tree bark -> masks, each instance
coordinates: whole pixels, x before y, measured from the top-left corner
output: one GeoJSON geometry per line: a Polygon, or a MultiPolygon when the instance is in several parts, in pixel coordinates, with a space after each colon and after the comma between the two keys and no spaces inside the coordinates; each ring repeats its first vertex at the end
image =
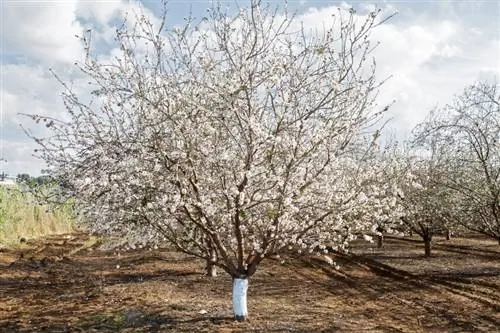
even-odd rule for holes
{"type": "Polygon", "coordinates": [[[431,237],[429,236],[424,236],[425,255],[425,257],[430,257],[431,253],[431,237]]]}
{"type": "Polygon", "coordinates": [[[447,241],[451,240],[451,234],[452,236],[451,230],[447,229],[446,232],[446,239],[447,241]]]}
{"type": "Polygon", "coordinates": [[[384,244],[384,235],[378,235],[377,238],[377,248],[382,248],[384,244]]]}
{"type": "Polygon", "coordinates": [[[210,260],[207,260],[206,271],[207,276],[212,277],[216,277],[217,275],[217,271],[215,263],[210,260]]]}
{"type": "Polygon", "coordinates": [[[233,278],[233,292],[232,296],[233,300],[233,306],[234,318],[238,321],[244,321],[248,318],[247,304],[247,300],[248,278],[233,278]]]}
{"type": "Polygon", "coordinates": [[[207,276],[212,277],[216,277],[217,275],[217,271],[215,263],[217,262],[217,254],[215,250],[216,249],[211,249],[210,252],[210,256],[207,260],[207,264],[206,269],[207,276]]]}

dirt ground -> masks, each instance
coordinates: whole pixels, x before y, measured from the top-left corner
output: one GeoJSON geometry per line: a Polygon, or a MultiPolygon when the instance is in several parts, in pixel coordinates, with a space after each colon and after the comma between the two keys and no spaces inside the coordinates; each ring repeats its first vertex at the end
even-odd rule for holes
{"type": "Polygon", "coordinates": [[[159,250],[103,251],[88,235],[78,234],[47,238],[42,241],[25,243],[19,250],[0,250],[0,332],[371,332],[500,332],[500,246],[494,241],[479,238],[443,240],[436,238],[431,259],[423,257],[423,245],[415,238],[388,238],[383,249],[376,249],[375,245],[365,242],[354,243],[352,255],[335,255],[333,259],[341,266],[339,270],[316,258],[301,259],[288,257],[283,262],[268,260],[250,281],[248,304],[250,319],[243,323],[232,321],[231,278],[222,272],[215,278],[203,276],[203,262],[179,253],[159,250]]]}

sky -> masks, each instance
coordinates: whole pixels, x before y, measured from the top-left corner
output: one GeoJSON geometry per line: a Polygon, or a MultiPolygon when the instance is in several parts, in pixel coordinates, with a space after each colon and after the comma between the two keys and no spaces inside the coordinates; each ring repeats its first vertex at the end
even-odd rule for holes
{"type": "MultiPolygon", "coordinates": [[[[370,39],[381,42],[374,54],[377,64],[378,79],[391,77],[380,89],[378,101],[381,105],[395,101],[386,116],[391,119],[386,129],[399,139],[405,139],[417,123],[423,120],[430,110],[448,103],[467,86],[478,80],[500,80],[500,2],[495,0],[475,1],[354,1],[348,2],[303,0],[288,2],[288,9],[297,11],[297,19],[304,22],[306,28],[321,27],[338,7],[355,9],[360,15],[379,7],[385,16],[397,12],[396,16],[374,30],[370,39]]],[[[80,0],[48,1],[0,0],[0,160],[0,170],[10,175],[25,173],[35,176],[41,174],[44,162],[32,156],[36,145],[23,131],[23,127],[36,131],[37,126],[19,113],[37,114],[64,117],[65,110],[60,95],[63,89],[48,69],[53,69],[62,80],[78,85],[83,78],[75,68],[74,63],[83,59],[83,47],[76,36],[91,28],[99,55],[106,58],[113,50],[113,34],[127,12],[142,10],[156,21],[160,13],[160,1],[80,0]]],[[[206,0],[188,1],[170,0],[168,6],[167,25],[178,25],[190,13],[200,19],[213,2],[206,0]]],[[[230,9],[234,7],[235,0],[226,2],[230,9]]],[[[283,6],[284,1],[265,1],[283,6]]],[[[236,0],[244,6],[248,1],[236,0]]]]}

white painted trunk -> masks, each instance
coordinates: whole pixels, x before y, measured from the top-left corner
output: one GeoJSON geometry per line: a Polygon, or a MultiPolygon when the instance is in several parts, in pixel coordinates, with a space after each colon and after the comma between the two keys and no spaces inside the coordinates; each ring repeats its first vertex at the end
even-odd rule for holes
{"type": "Polygon", "coordinates": [[[248,315],[247,306],[247,299],[248,279],[242,278],[233,278],[233,308],[235,319],[241,321],[246,320],[248,315]]]}

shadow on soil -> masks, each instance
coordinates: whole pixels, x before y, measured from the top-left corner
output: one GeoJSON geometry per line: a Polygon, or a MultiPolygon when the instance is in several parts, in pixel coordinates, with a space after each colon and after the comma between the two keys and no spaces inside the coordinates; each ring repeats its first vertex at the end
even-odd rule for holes
{"type": "MultiPolygon", "coordinates": [[[[289,257],[283,265],[274,262],[265,264],[252,279],[250,285],[251,298],[262,299],[284,299],[287,305],[298,307],[297,318],[310,318],[311,323],[324,320],[323,327],[304,328],[306,324],[292,318],[290,323],[280,322],[279,309],[264,310],[256,315],[260,323],[238,326],[224,309],[211,315],[198,315],[189,304],[195,302],[205,306],[202,300],[157,304],[135,300],[134,290],[142,284],[153,283],[173,286],[181,290],[198,290],[211,299],[230,297],[230,284],[225,277],[213,279],[202,276],[203,263],[180,254],[159,252],[131,251],[118,256],[114,252],[82,251],[67,255],[74,248],[82,247],[83,240],[77,237],[71,240],[40,245],[9,253],[14,259],[0,268],[0,309],[4,305],[10,308],[5,311],[0,310],[0,332],[195,332],[212,332],[232,326],[232,331],[246,331],[252,325],[264,325],[255,331],[278,332],[332,332],[360,328],[341,317],[332,318],[332,310],[317,302],[331,296],[352,312],[347,315],[372,323],[371,331],[402,332],[398,325],[384,323],[377,311],[385,305],[392,308],[385,316],[391,316],[394,309],[409,309],[396,315],[401,322],[415,322],[416,327],[433,330],[486,331],[492,327],[500,327],[500,306],[499,279],[500,275],[499,252],[462,246],[438,245],[440,251],[465,252],[492,263],[480,268],[471,267],[466,269],[449,267],[444,270],[426,271],[401,269],[380,261],[410,260],[417,266],[426,264],[422,257],[409,255],[400,250],[401,256],[366,251],[348,255],[336,253],[333,258],[342,268],[338,270],[322,261],[289,257]],[[482,306],[481,313],[464,313],[451,307],[446,298],[432,297],[440,294],[461,297],[482,306]],[[105,288],[131,289],[113,304],[107,299],[108,295],[116,293],[113,289],[104,293],[105,288]],[[368,302],[374,302],[373,309],[368,306],[368,302]]],[[[414,242],[400,239],[388,239],[392,246],[413,246],[414,242]]],[[[154,293],[156,286],[146,292],[154,293]]]]}
{"type": "Polygon", "coordinates": [[[79,319],[72,323],[63,320],[59,321],[57,318],[58,313],[54,313],[54,318],[49,321],[32,319],[29,327],[16,323],[1,326],[3,332],[45,332],[120,332],[124,331],[143,332],[162,332],[166,331],[183,332],[193,332],[193,326],[223,325],[234,322],[232,317],[211,317],[211,316],[196,318],[181,319],[162,314],[163,309],[156,311],[133,308],[127,308],[119,311],[83,314],[79,319]]]}

